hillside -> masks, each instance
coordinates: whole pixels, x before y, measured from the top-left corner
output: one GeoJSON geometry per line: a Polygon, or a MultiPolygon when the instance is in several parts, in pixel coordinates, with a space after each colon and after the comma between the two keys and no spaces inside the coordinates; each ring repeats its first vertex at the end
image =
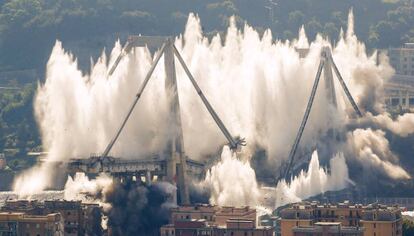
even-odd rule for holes
{"type": "Polygon", "coordinates": [[[310,37],[314,37],[317,32],[321,32],[329,36],[334,41],[337,37],[341,28],[345,27],[348,11],[353,7],[356,19],[356,31],[360,38],[371,47],[382,48],[399,45],[403,42],[414,40],[414,31],[410,28],[414,24],[413,13],[413,7],[410,0],[393,1],[369,0],[274,0],[278,5],[269,4],[269,0],[228,0],[224,1],[210,0],[157,0],[153,1],[139,0],[13,0],[6,1],[1,1],[0,22],[0,71],[8,70],[34,68],[40,69],[44,67],[51,49],[56,39],[61,40],[76,52],[80,52],[82,59],[87,63],[91,55],[96,57],[105,46],[111,46],[117,38],[125,39],[130,34],[165,35],[177,35],[183,31],[187,17],[190,12],[195,12],[201,17],[205,32],[223,31],[227,25],[229,16],[236,15],[239,23],[247,22],[255,27],[264,29],[271,28],[275,37],[283,39],[289,39],[295,36],[300,26],[304,24],[310,37]],[[274,18],[272,19],[269,11],[266,7],[272,5],[274,18]]]}

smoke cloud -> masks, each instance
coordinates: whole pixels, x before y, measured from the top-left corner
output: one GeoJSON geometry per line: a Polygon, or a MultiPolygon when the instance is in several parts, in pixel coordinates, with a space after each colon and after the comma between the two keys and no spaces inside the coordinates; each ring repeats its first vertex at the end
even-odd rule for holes
{"type": "Polygon", "coordinates": [[[395,120],[392,119],[390,114],[386,113],[385,113],[375,116],[369,116],[375,124],[379,125],[382,128],[390,131],[393,133],[403,137],[406,137],[414,133],[414,114],[412,113],[406,113],[402,115],[398,115],[395,120]]]}
{"type": "Polygon", "coordinates": [[[105,209],[111,208],[109,207],[111,206],[104,202],[103,198],[105,193],[109,191],[112,186],[113,186],[114,182],[112,178],[106,174],[100,174],[97,178],[93,179],[89,179],[84,173],[77,173],[73,178],[69,176],[65,185],[64,194],[64,199],[70,201],[75,200],[79,200],[83,202],[88,202],[97,203],[101,205],[105,209]]]}
{"type": "Polygon", "coordinates": [[[111,209],[108,212],[108,224],[114,236],[121,235],[158,235],[160,227],[168,223],[169,215],[168,207],[172,206],[167,202],[170,197],[162,185],[157,184],[149,186],[143,185],[133,181],[126,181],[121,183],[119,182],[114,183],[113,187],[106,193],[106,201],[111,205],[111,209]]]}
{"type": "Polygon", "coordinates": [[[385,132],[380,130],[364,129],[357,129],[352,132],[348,133],[348,144],[351,150],[351,152],[356,154],[357,160],[359,162],[367,169],[371,171],[379,170],[380,171],[391,178],[396,179],[407,179],[411,178],[409,174],[401,167],[399,165],[398,161],[398,157],[390,150],[388,141],[385,137],[385,132]]]}

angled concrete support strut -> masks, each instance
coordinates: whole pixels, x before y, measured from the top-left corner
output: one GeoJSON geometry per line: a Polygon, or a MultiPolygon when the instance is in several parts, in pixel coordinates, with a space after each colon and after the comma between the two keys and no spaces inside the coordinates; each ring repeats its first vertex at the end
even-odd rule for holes
{"type": "Polygon", "coordinates": [[[362,114],[356,103],[353,98],[350,92],[337,67],[335,63],[331,54],[330,53],[329,59],[333,67],[335,73],[346,95],[349,101],[353,107],[355,111],[359,117],[362,117],[362,114]]]}
{"type": "Polygon", "coordinates": [[[112,148],[114,144],[117,140],[128,120],[133,111],[143,92],[156,67],[160,59],[164,52],[165,47],[165,43],[161,48],[161,49],[155,60],[151,66],[133,102],[126,116],[117,132],[115,136],[108,145],[105,150],[101,156],[101,158],[103,158],[107,157],[112,148]]]}
{"type": "Polygon", "coordinates": [[[233,138],[233,137],[225,126],[224,124],[210,104],[195,80],[185,63],[179,52],[175,46],[173,46],[175,54],[178,59],[184,70],[202,101],[212,117],[222,132],[229,142],[230,148],[235,151],[238,147],[246,145],[244,139],[237,139],[233,138]]]}
{"type": "Polygon", "coordinates": [[[311,93],[301,124],[296,137],[293,145],[289,154],[289,163],[284,175],[285,179],[288,177],[290,170],[292,166],[297,149],[299,144],[310,113],[313,103],[322,72],[326,59],[327,58],[321,58],[321,59],[316,76],[311,93]]]}
{"type": "Polygon", "coordinates": [[[287,178],[291,170],[295,155],[299,144],[310,113],[316,92],[322,71],[324,71],[325,85],[329,102],[335,107],[337,107],[337,102],[335,92],[334,82],[332,72],[332,68],[339,81],[348,99],[359,117],[362,117],[362,114],[353,98],[340,73],[333,59],[330,47],[323,47],[321,54],[321,59],[318,70],[312,90],[305,112],[302,122],[292,147],[288,159],[289,163],[285,171],[284,178],[287,178]]]}

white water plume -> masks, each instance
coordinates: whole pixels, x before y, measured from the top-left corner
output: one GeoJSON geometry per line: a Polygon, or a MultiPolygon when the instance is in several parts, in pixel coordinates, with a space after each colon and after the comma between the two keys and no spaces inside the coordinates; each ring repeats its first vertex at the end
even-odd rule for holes
{"type": "Polygon", "coordinates": [[[282,206],[291,203],[297,202],[312,196],[329,191],[334,191],[343,189],[353,182],[348,177],[348,169],[344,157],[342,153],[335,155],[330,161],[330,174],[325,168],[320,165],[317,150],[313,154],[307,171],[301,171],[299,175],[293,178],[289,184],[284,179],[278,183],[275,191],[276,199],[275,207],[282,206]]]}
{"type": "MultiPolygon", "coordinates": [[[[392,74],[392,70],[385,58],[377,64],[377,54],[367,55],[364,44],[358,41],[353,30],[353,18],[351,14],[347,33],[339,38],[337,45],[333,46],[319,34],[314,41],[309,42],[303,28],[297,41],[282,41],[273,39],[269,29],[261,37],[255,29],[246,24],[243,29],[238,29],[233,18],[223,40],[219,34],[210,39],[203,36],[200,19],[190,13],[184,34],[176,39],[175,44],[204,93],[232,134],[246,138],[248,145],[244,150],[246,157],[258,147],[265,149],[271,166],[276,170],[287,157],[302,117],[312,87],[319,62],[321,47],[332,46],[333,56],[350,90],[363,110],[380,112],[382,106],[379,97],[383,84],[392,74]],[[309,46],[310,52],[305,58],[301,58],[295,48],[309,46]]],[[[93,65],[89,74],[83,74],[78,68],[76,59],[64,50],[61,43],[57,42],[48,61],[45,83],[39,85],[35,101],[36,116],[41,131],[43,147],[48,153],[47,162],[64,161],[74,157],[86,158],[92,153],[101,153],[114,135],[125,115],[152,61],[152,56],[147,49],[137,48],[121,61],[115,73],[108,77],[107,70],[121,50],[120,43],[116,44],[108,60],[105,54],[93,65]]],[[[168,134],[168,110],[169,98],[165,96],[164,75],[164,64],[160,62],[142,97],[110,154],[118,157],[143,158],[149,154],[161,152],[166,146],[168,134]]],[[[218,150],[226,141],[203,105],[184,72],[176,60],[177,77],[184,137],[185,152],[190,158],[199,159],[218,150]]],[[[336,90],[339,103],[338,112],[332,112],[328,106],[322,79],[307,126],[301,141],[302,147],[312,147],[329,129],[341,127],[348,118],[345,109],[351,107],[340,89],[336,90]]],[[[32,171],[25,173],[17,179],[14,188],[20,192],[35,192],[48,186],[56,173],[46,163],[41,167],[43,174],[32,171]],[[33,180],[39,184],[33,185],[33,180]]],[[[223,167],[226,162],[237,164],[229,157],[224,157],[223,167]]]]}

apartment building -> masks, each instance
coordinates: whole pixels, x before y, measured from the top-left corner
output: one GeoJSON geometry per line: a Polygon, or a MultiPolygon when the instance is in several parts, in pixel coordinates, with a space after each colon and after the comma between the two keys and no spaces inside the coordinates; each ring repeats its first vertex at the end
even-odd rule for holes
{"type": "Polygon", "coordinates": [[[391,207],[379,204],[373,204],[365,206],[358,204],[351,204],[347,202],[335,204],[320,204],[316,202],[309,203],[304,202],[294,204],[280,211],[280,232],[282,236],[290,236],[307,235],[312,235],[326,231],[340,232],[344,235],[382,236],[402,236],[402,220],[400,208],[393,206],[391,207]]]}
{"type": "Polygon", "coordinates": [[[15,236],[48,236],[63,235],[63,228],[61,222],[61,216],[59,213],[55,213],[44,215],[31,215],[26,213],[8,212],[0,212],[0,235],[15,236]]]}
{"type": "Polygon", "coordinates": [[[388,110],[393,111],[401,112],[402,111],[412,111],[414,108],[414,43],[405,43],[402,47],[398,48],[389,48],[388,51],[389,61],[391,65],[395,70],[395,74],[390,80],[385,83],[384,87],[385,91],[384,92],[385,103],[388,110]]]}
{"type": "Polygon", "coordinates": [[[294,236],[363,236],[364,229],[359,227],[356,227],[342,226],[340,222],[318,222],[310,226],[295,226],[292,230],[294,236]]]}
{"type": "Polygon", "coordinates": [[[102,209],[96,204],[86,204],[79,201],[69,201],[59,200],[39,202],[40,201],[16,200],[8,200],[0,210],[0,212],[7,213],[23,213],[33,216],[38,216],[54,214],[59,214],[60,218],[60,222],[65,236],[91,235],[102,230],[101,227],[101,223],[102,209]]]}
{"type": "Polygon", "coordinates": [[[171,210],[170,224],[163,226],[160,230],[161,236],[199,236],[197,235],[209,236],[273,236],[274,229],[268,226],[264,227],[260,227],[256,225],[257,221],[257,217],[256,210],[248,207],[222,207],[207,205],[197,205],[193,206],[181,206],[171,210]]]}
{"type": "Polygon", "coordinates": [[[390,59],[390,63],[393,67],[394,68],[397,75],[412,76],[414,77],[414,43],[406,43],[400,48],[389,48],[388,51],[388,55],[390,59]]]}
{"type": "Polygon", "coordinates": [[[402,235],[402,220],[401,213],[400,209],[393,207],[388,207],[378,208],[370,207],[363,210],[362,215],[360,222],[366,230],[364,235],[383,236],[397,236],[402,235]]]}

